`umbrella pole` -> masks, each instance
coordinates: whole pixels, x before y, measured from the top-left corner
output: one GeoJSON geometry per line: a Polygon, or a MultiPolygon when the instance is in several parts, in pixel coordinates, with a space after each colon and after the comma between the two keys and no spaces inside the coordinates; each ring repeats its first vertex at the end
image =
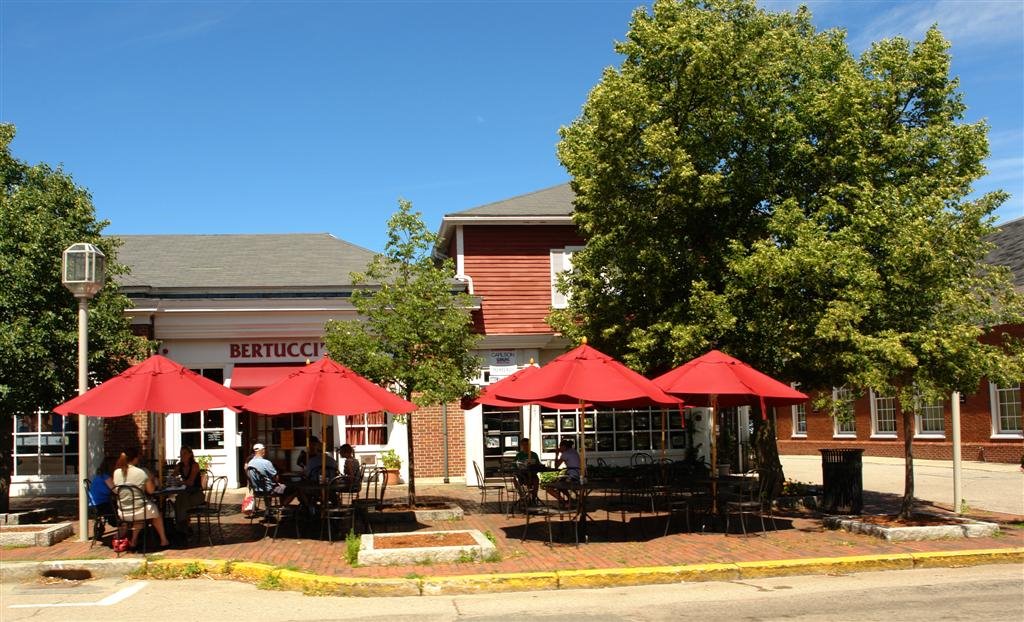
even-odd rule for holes
{"type": "Polygon", "coordinates": [[[326,447],[327,443],[326,434],[326,415],[322,413],[320,414],[321,420],[321,444],[322,450],[321,471],[321,482],[325,481],[326,477],[326,447]]]}
{"type": "Polygon", "coordinates": [[[662,483],[666,482],[666,466],[667,449],[666,445],[667,435],[666,431],[667,425],[667,417],[665,408],[661,408],[661,460],[660,458],[662,483]]]}
{"type": "Polygon", "coordinates": [[[586,478],[586,452],[584,438],[584,430],[583,426],[584,422],[585,402],[581,400],[579,405],[578,414],[579,421],[578,426],[580,442],[579,445],[579,451],[581,459],[580,470],[580,482],[585,484],[586,478]]]}
{"type": "Polygon", "coordinates": [[[716,419],[717,417],[717,395],[711,395],[710,400],[711,410],[710,414],[711,432],[710,436],[711,454],[711,472],[712,494],[712,505],[713,511],[717,516],[718,512],[717,481],[718,476],[717,467],[716,419]]]}

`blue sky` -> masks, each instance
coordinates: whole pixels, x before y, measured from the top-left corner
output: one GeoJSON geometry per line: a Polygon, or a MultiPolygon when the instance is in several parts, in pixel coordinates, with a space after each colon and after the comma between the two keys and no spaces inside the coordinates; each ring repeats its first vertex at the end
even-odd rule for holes
{"type": "MultiPolygon", "coordinates": [[[[641,2],[61,2],[0,0],[0,119],[18,125],[13,151],[21,160],[60,164],[92,193],[99,217],[112,221],[106,233],[205,233],[326,232],[368,248],[382,250],[386,221],[400,197],[410,199],[434,231],[442,215],[561,183],[569,178],[555,157],[558,127],[573,121],[604,68],[621,63],[611,46],[626,34],[631,10],[641,2]]],[[[873,40],[895,35],[917,38],[936,21],[953,44],[954,67],[968,104],[967,120],[987,119],[991,126],[990,175],[978,184],[979,191],[1002,188],[1014,195],[998,212],[1000,222],[1024,216],[1024,2],[1016,1],[808,2],[819,28],[844,27],[857,53],[873,40]]],[[[771,9],[792,9],[800,3],[780,0],[761,3],[771,9]]]]}

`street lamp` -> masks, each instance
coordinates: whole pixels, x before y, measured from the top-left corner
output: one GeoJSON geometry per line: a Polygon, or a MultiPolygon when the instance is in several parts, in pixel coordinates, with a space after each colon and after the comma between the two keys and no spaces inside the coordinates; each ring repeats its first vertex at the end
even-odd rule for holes
{"type": "MultiPolygon", "coordinates": [[[[78,391],[80,396],[87,391],[88,356],[88,322],[87,318],[88,302],[102,288],[105,277],[105,256],[96,246],[86,243],[75,243],[63,252],[62,263],[62,283],[78,300],[78,391]]],[[[78,478],[88,477],[87,458],[88,450],[86,416],[79,414],[78,419],[78,478]]],[[[88,502],[84,488],[78,485],[79,495],[79,529],[80,541],[88,541],[88,502]]]]}

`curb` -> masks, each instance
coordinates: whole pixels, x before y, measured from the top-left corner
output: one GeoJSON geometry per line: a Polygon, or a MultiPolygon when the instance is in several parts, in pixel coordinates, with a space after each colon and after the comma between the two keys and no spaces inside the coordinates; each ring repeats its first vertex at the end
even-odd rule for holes
{"type": "Polygon", "coordinates": [[[1015,548],[797,559],[652,567],[573,570],[526,573],[482,574],[433,577],[410,576],[405,578],[361,578],[325,576],[285,569],[262,563],[196,559],[118,560],[102,560],[0,563],[0,582],[29,580],[50,569],[88,569],[97,577],[121,576],[140,573],[156,579],[183,578],[205,575],[254,583],[263,589],[299,591],[309,595],[366,596],[460,595],[465,594],[591,588],[707,581],[722,581],[795,575],[830,574],[942,567],[962,567],[991,564],[1024,563],[1024,546],[1015,548]]]}

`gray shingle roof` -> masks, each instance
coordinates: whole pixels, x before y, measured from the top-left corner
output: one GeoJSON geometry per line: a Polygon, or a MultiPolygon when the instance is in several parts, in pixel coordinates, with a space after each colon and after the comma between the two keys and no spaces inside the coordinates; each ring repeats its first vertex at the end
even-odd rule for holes
{"type": "Polygon", "coordinates": [[[1024,287],[1024,218],[1019,218],[999,225],[1000,231],[990,236],[989,240],[997,246],[989,254],[986,259],[988,263],[1009,267],[1014,274],[1013,284],[1019,289],[1024,287]]]}
{"type": "Polygon", "coordinates": [[[566,183],[458,212],[447,214],[445,216],[501,216],[512,217],[516,216],[531,217],[554,216],[571,216],[573,212],[573,203],[575,196],[569,184],[566,183]]]}
{"type": "Polygon", "coordinates": [[[131,275],[117,277],[123,287],[204,289],[209,288],[247,289],[254,288],[296,289],[325,288],[337,289],[351,287],[350,272],[365,270],[375,253],[324,233],[310,234],[137,235],[115,235],[124,242],[118,251],[117,260],[132,269],[131,275]]]}

